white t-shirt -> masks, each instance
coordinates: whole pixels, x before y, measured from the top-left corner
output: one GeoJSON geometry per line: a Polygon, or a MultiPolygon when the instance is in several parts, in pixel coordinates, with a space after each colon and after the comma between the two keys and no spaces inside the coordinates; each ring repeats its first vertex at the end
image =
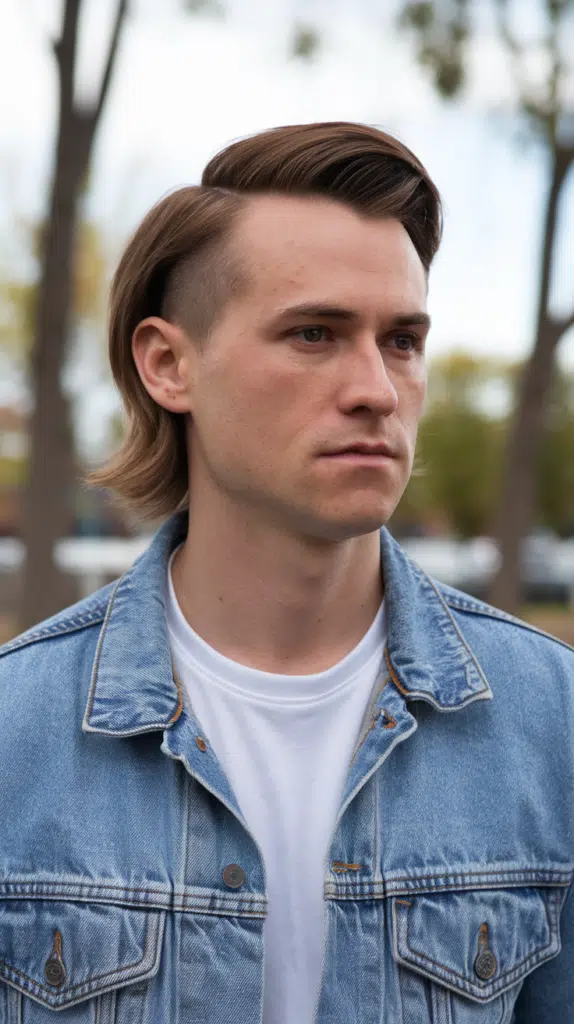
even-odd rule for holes
{"type": "Polygon", "coordinates": [[[189,625],[179,608],[172,583],[170,562],[166,602],[168,632],[173,660],[194,712],[231,785],[247,825],[261,851],[264,862],[269,907],[264,929],[264,1024],[311,1024],[320,988],[324,942],[324,914],[323,891],[326,860],[348,770],[366,708],[380,671],[386,634],[384,603],[364,638],[342,661],[326,671],[302,676],[269,673],[236,663],[209,646],[189,625]]]}

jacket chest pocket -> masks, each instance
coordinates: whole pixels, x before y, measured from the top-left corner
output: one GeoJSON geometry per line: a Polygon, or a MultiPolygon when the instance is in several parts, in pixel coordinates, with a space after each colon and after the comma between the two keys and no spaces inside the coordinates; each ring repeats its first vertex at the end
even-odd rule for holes
{"type": "Polygon", "coordinates": [[[165,917],[165,912],[139,910],[112,905],[48,900],[8,900],[0,903],[0,980],[0,1024],[111,1024],[139,1024],[143,1019],[148,982],[158,970],[165,917]]]}
{"type": "Polygon", "coordinates": [[[556,955],[560,950],[559,913],[563,895],[562,889],[538,888],[458,892],[400,897],[392,901],[394,958],[399,967],[404,1024],[510,1024],[517,995],[526,976],[539,965],[556,955]]]}

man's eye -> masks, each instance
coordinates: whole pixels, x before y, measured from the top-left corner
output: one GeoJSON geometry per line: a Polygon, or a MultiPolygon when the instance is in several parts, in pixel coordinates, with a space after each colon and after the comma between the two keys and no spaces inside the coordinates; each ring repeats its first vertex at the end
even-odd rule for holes
{"type": "Polygon", "coordinates": [[[326,332],[326,328],[319,326],[313,326],[301,329],[300,329],[293,332],[295,336],[300,338],[307,343],[311,344],[320,342],[325,340],[326,332]]]}
{"type": "Polygon", "coordinates": [[[417,345],[418,339],[415,335],[402,334],[400,335],[395,335],[393,339],[396,347],[398,350],[408,352],[414,350],[417,345]]]}

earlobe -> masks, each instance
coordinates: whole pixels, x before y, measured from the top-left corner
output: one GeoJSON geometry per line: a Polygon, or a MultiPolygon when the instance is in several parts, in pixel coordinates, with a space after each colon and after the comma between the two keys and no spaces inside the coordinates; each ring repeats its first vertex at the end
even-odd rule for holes
{"type": "Polygon", "coordinates": [[[158,404],[172,412],[182,413],[191,412],[191,382],[190,378],[191,364],[191,346],[189,340],[181,328],[158,317],[151,317],[138,323],[132,337],[132,355],[142,383],[150,395],[158,404]]]}

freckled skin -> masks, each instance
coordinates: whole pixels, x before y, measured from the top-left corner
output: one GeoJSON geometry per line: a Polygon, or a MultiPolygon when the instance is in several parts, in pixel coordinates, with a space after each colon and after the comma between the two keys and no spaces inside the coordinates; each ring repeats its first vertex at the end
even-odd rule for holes
{"type": "Polygon", "coordinates": [[[426,310],[427,282],[425,272],[407,232],[397,220],[366,219],[341,204],[327,200],[270,196],[256,199],[237,226],[234,246],[247,268],[249,283],[245,294],[227,305],[195,366],[190,437],[192,495],[209,492],[211,502],[219,499],[300,537],[339,540],[376,530],[389,519],[409,479],[425,390],[424,329],[417,327],[420,345],[414,352],[401,351],[391,330],[392,316],[426,310]],[[388,442],[398,456],[382,468],[344,465],[322,458],[322,453],[361,439],[388,442]],[[276,312],[296,304],[321,302],[357,310],[356,324],[297,316],[276,324],[276,312]],[[329,338],[312,344],[318,333],[301,336],[302,329],[323,326],[329,338]]]}

